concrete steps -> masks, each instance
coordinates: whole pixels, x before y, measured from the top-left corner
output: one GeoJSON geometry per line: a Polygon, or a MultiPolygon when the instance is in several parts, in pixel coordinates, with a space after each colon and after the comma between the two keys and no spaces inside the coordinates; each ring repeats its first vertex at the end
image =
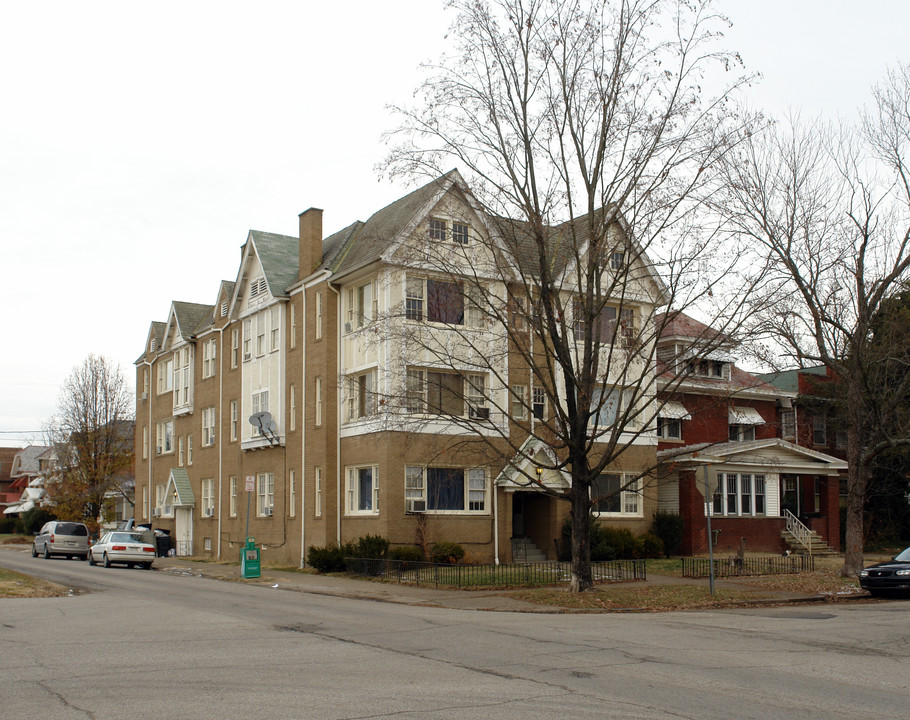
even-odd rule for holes
{"type": "Polygon", "coordinates": [[[548,561],[546,556],[529,538],[511,538],[513,563],[542,563],[548,561]]]}
{"type": "MultiPolygon", "coordinates": [[[[834,556],[836,553],[817,532],[812,531],[810,536],[811,554],[814,556],[834,556]]],[[[790,533],[786,530],[782,530],[781,535],[794,554],[809,554],[809,550],[804,546],[790,533]]]]}

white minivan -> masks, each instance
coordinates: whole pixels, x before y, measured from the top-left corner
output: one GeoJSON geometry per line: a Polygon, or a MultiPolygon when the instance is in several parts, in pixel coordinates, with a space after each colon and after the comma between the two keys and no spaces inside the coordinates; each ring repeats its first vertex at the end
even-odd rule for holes
{"type": "Polygon", "coordinates": [[[64,556],[71,558],[87,559],[89,550],[89,532],[86,526],[81,523],[61,521],[52,521],[45,524],[35,538],[32,549],[32,556],[37,558],[40,554],[47,559],[54,555],[64,556]]]}

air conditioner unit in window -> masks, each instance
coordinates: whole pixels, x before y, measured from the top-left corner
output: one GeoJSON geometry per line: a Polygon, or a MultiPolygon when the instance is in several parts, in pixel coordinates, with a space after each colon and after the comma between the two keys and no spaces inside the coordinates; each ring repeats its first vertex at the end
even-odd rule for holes
{"type": "Polygon", "coordinates": [[[273,515],[273,508],[271,507],[265,507],[263,513],[264,516],[268,517],[273,515]]]}
{"type": "Polygon", "coordinates": [[[410,499],[406,501],[406,513],[422,513],[426,512],[426,500],[421,500],[410,499]]]}
{"type": "Polygon", "coordinates": [[[156,507],[152,509],[152,517],[159,517],[161,513],[160,509],[156,507]]]}
{"type": "Polygon", "coordinates": [[[214,508],[206,508],[203,513],[204,517],[213,517],[214,513],[214,508]]]}
{"type": "Polygon", "coordinates": [[[148,392],[144,392],[140,394],[140,399],[144,401],[147,400],[148,396],[148,392]]]}
{"type": "Polygon", "coordinates": [[[471,406],[470,409],[469,415],[471,419],[484,420],[489,420],[490,415],[490,411],[488,407],[477,407],[471,406]]]}
{"type": "Polygon", "coordinates": [[[353,329],[353,326],[351,322],[346,322],[344,326],[345,333],[351,333],[353,329]]]}

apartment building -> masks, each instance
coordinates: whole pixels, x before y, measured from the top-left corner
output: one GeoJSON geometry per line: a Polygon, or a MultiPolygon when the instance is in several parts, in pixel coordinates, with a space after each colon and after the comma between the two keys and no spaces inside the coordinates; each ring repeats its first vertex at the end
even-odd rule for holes
{"type": "MultiPolygon", "coordinates": [[[[476,561],[511,561],[513,538],[524,538],[552,558],[570,504],[554,495],[569,485],[540,429],[553,409],[528,363],[535,351],[519,352],[504,323],[521,321],[508,311],[521,303],[501,270],[506,254],[497,254],[496,222],[479,211],[458,171],[452,171],[352,225],[324,238],[321,210],[312,208],[300,215],[298,238],[251,230],[244,245],[236,279],[222,282],[208,303],[172,302],[166,321],[152,322],[137,370],[136,519],[170,531],[177,554],[234,557],[247,536],[254,537],[266,560],[303,565],[307,548],[379,533],[397,546],[437,541],[459,542],[476,561]]],[[[594,505],[600,519],[645,532],[657,507],[656,495],[627,479],[656,463],[656,438],[652,432],[628,439],[628,447],[603,478],[604,486],[617,486],[610,498],[594,505]]],[[[613,320],[621,314],[625,328],[653,317],[660,281],[645,274],[623,308],[606,308],[613,320]]],[[[653,372],[643,363],[637,373],[653,372]]]]}

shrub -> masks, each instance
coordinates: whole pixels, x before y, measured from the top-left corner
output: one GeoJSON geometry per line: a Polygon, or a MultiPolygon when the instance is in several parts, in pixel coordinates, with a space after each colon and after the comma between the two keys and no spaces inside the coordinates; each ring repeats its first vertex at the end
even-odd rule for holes
{"type": "Polygon", "coordinates": [[[596,524],[591,536],[591,560],[598,561],[621,559],[635,559],[641,556],[641,542],[628,528],[618,528],[596,524]]]}
{"type": "Polygon", "coordinates": [[[682,517],[677,513],[659,511],[655,516],[652,526],[652,532],[663,541],[665,556],[669,558],[672,555],[677,555],[682,542],[684,529],[682,517]]]}
{"type": "Polygon", "coordinates": [[[427,560],[420,548],[413,546],[400,546],[391,549],[388,556],[390,559],[407,562],[421,562],[427,560]]]}
{"type": "Polygon", "coordinates": [[[388,555],[390,544],[388,540],[379,535],[368,535],[359,538],[357,542],[352,549],[353,556],[363,558],[379,559],[384,558],[388,555]]]}
{"type": "Polygon", "coordinates": [[[344,548],[334,545],[330,545],[325,547],[309,546],[307,553],[307,563],[316,570],[321,573],[336,572],[343,572],[345,569],[344,559],[345,555],[344,548]]]}
{"type": "Polygon", "coordinates": [[[437,542],[431,547],[430,560],[435,563],[450,564],[456,564],[464,557],[465,553],[464,549],[458,544],[449,542],[437,542]]]}
{"type": "Polygon", "coordinates": [[[19,519],[18,524],[18,532],[22,534],[31,535],[39,531],[44,524],[52,520],[57,519],[55,515],[44,508],[40,507],[34,507],[22,515],[19,519]]]}
{"type": "Polygon", "coordinates": [[[640,553],[640,558],[659,558],[665,555],[665,545],[662,539],[653,533],[650,532],[640,537],[640,542],[641,546],[640,553]]]}
{"type": "Polygon", "coordinates": [[[0,521],[0,534],[12,534],[16,533],[17,525],[17,518],[2,518],[0,521]]]}

